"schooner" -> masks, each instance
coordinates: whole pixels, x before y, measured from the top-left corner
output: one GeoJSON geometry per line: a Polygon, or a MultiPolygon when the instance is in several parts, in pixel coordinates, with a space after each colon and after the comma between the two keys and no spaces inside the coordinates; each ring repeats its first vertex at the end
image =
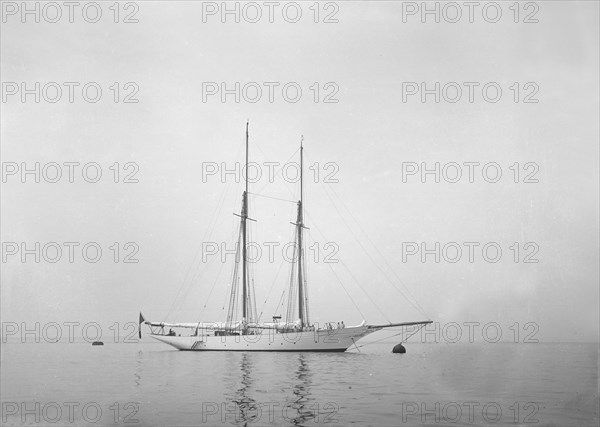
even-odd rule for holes
{"type": "Polygon", "coordinates": [[[273,316],[273,322],[258,323],[253,291],[250,286],[247,249],[248,243],[247,220],[253,220],[249,217],[248,202],[248,168],[249,122],[246,127],[245,162],[245,189],[242,195],[242,204],[240,214],[234,214],[240,217],[240,235],[238,239],[238,251],[235,264],[227,317],[225,322],[168,323],[147,321],[140,312],[139,324],[149,325],[152,338],[170,345],[179,350],[206,351],[291,351],[344,352],[361,338],[386,328],[429,324],[431,320],[371,325],[364,320],[358,326],[344,326],[312,323],[309,317],[309,302],[303,252],[303,232],[305,228],[303,212],[303,143],[300,148],[300,199],[297,203],[296,221],[292,223],[295,227],[295,254],[288,296],[288,305],[286,319],[281,322],[281,316],[273,316]],[[176,335],[171,328],[189,329],[189,336],[176,335]],[[240,302],[242,314],[241,319],[234,319],[240,302]],[[241,266],[241,300],[239,293],[239,278],[241,266]]]}

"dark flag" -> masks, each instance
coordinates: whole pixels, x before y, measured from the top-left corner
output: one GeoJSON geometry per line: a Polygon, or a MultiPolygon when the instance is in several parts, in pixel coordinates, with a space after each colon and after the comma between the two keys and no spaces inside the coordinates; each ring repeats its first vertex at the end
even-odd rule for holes
{"type": "Polygon", "coordinates": [[[145,319],[142,313],[140,312],[139,316],[138,329],[139,336],[140,340],[142,338],[141,331],[141,325],[145,320],[145,319]]]}

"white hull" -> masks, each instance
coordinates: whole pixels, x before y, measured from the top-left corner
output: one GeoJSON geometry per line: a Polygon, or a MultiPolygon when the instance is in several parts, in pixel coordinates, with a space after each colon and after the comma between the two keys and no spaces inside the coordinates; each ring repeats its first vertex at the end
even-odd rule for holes
{"type": "Polygon", "coordinates": [[[236,335],[220,336],[210,335],[188,336],[175,336],[152,334],[152,338],[170,345],[179,350],[198,351],[290,351],[341,352],[345,351],[361,338],[380,329],[367,326],[358,326],[339,329],[281,333],[271,329],[266,329],[257,335],[236,335]]]}

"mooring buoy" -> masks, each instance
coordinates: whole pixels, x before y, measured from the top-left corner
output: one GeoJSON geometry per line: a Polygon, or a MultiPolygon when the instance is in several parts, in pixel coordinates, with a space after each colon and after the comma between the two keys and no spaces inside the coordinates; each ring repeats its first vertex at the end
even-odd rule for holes
{"type": "Polygon", "coordinates": [[[406,353],[406,348],[400,343],[393,347],[393,348],[392,352],[395,353],[402,353],[400,354],[406,353]]]}

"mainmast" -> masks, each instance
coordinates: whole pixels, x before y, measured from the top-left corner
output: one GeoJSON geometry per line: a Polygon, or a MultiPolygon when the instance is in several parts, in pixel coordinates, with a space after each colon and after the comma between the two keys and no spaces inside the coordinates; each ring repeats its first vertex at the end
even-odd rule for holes
{"type": "Polygon", "coordinates": [[[303,245],[303,204],[303,136],[301,137],[300,158],[300,199],[298,203],[298,211],[296,224],[297,228],[298,256],[298,262],[297,266],[298,274],[298,304],[300,323],[301,328],[308,324],[309,320],[307,311],[305,314],[305,292],[303,280],[303,266],[302,261],[303,245]]]}
{"type": "Polygon", "coordinates": [[[249,135],[248,133],[249,121],[247,121],[246,128],[246,143],[245,166],[245,190],[243,194],[243,200],[241,216],[242,240],[242,282],[243,286],[242,297],[242,316],[244,323],[247,319],[247,245],[247,229],[248,207],[248,145],[249,135]]]}

